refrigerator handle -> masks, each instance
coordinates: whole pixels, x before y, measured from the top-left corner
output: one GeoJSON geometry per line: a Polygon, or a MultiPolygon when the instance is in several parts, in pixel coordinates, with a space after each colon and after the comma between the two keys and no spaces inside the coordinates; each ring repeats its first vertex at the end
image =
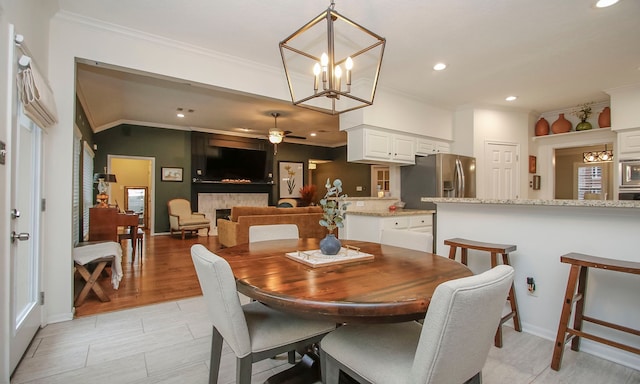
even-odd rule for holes
{"type": "Polygon", "coordinates": [[[455,170],[456,175],[455,180],[456,178],[456,197],[464,197],[465,185],[465,177],[464,172],[461,161],[458,159],[456,159],[456,172],[455,170]]]}

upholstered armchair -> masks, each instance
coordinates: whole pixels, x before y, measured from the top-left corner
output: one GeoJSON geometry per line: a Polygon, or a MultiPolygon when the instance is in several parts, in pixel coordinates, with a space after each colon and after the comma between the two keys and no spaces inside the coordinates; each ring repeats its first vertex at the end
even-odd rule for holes
{"type": "Polygon", "coordinates": [[[203,213],[193,212],[191,210],[191,205],[189,201],[185,199],[173,199],[167,202],[168,208],[171,236],[175,230],[181,232],[182,238],[184,240],[186,231],[192,232],[201,229],[207,229],[207,235],[209,235],[210,225],[210,220],[206,218],[203,213]]]}

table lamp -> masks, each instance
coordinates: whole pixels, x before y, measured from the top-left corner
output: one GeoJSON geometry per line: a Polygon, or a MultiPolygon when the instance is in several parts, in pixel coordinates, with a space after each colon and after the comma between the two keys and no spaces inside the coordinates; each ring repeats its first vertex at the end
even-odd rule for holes
{"type": "Polygon", "coordinates": [[[117,182],[115,174],[108,174],[105,169],[105,173],[94,173],[94,183],[97,183],[98,194],[96,195],[97,201],[96,207],[103,208],[108,208],[108,201],[109,197],[107,193],[109,183],[113,183],[117,182]]]}

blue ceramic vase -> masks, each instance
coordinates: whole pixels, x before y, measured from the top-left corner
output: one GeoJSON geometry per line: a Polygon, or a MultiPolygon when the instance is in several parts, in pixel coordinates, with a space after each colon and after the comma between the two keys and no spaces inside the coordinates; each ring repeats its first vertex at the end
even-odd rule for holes
{"type": "Polygon", "coordinates": [[[338,254],[341,248],[341,244],[338,238],[336,238],[334,234],[327,234],[326,237],[321,240],[319,244],[320,246],[321,253],[325,255],[334,255],[338,254]]]}

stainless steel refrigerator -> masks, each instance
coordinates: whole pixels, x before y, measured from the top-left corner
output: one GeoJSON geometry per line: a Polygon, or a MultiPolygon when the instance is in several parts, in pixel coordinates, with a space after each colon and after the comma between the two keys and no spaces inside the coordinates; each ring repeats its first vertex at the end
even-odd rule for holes
{"type": "Polygon", "coordinates": [[[424,157],[417,156],[415,165],[401,167],[401,198],[406,204],[405,208],[420,209],[435,209],[435,205],[431,203],[424,203],[420,201],[422,197],[467,197],[471,198],[476,196],[475,158],[466,156],[451,154],[435,154],[424,157]]]}

